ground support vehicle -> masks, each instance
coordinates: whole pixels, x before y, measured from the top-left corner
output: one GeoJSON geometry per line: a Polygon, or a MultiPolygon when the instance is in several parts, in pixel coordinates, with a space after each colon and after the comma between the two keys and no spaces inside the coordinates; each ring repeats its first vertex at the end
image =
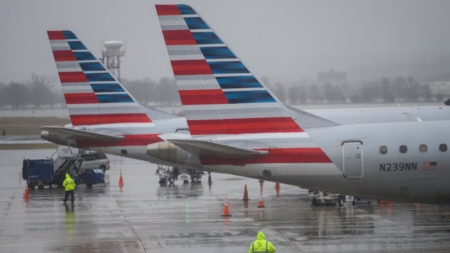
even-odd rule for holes
{"type": "Polygon", "coordinates": [[[340,206],[342,206],[346,203],[352,203],[354,206],[357,202],[357,198],[356,198],[352,196],[325,192],[321,191],[309,190],[309,194],[308,196],[312,198],[312,202],[311,205],[313,206],[317,206],[323,204],[332,204],[340,206]]]}
{"type": "Polygon", "coordinates": [[[54,176],[53,169],[53,159],[24,159],[23,161],[22,174],[22,178],[27,181],[28,187],[29,189],[33,189],[37,185],[41,190],[47,184],[51,189],[52,185],[54,176]]]}
{"type": "Polygon", "coordinates": [[[172,184],[179,178],[185,183],[189,183],[190,179],[192,183],[196,183],[200,182],[201,178],[204,173],[203,171],[174,167],[163,165],[158,165],[158,168],[156,172],[156,175],[158,175],[160,179],[159,182],[161,184],[166,184],[168,181],[171,185],[172,184]]]}
{"type": "Polygon", "coordinates": [[[91,187],[94,184],[101,183],[105,183],[103,171],[100,169],[86,169],[80,173],[80,169],[82,166],[83,158],[79,157],[66,157],[64,161],[59,166],[55,166],[53,159],[24,159],[22,170],[22,178],[27,181],[30,190],[37,186],[42,189],[47,184],[51,189],[52,185],[56,185],[62,188],[62,184],[66,177],[66,173],[70,175],[74,180],[76,184],[86,184],[87,187],[91,187]]]}

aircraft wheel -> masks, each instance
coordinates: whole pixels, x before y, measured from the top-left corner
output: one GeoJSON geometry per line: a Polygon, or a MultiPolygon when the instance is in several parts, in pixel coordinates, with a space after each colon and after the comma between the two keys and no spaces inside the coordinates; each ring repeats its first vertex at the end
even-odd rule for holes
{"type": "Polygon", "coordinates": [[[87,188],[92,188],[93,184],[91,183],[86,183],[87,188]]]}
{"type": "Polygon", "coordinates": [[[168,179],[168,180],[170,184],[173,184],[175,182],[175,178],[171,177],[168,179]]]}
{"type": "Polygon", "coordinates": [[[197,176],[193,176],[192,178],[192,182],[197,183],[198,181],[198,177],[197,176]]]}
{"type": "Polygon", "coordinates": [[[311,206],[318,206],[318,202],[316,198],[314,198],[313,197],[311,206]]]}
{"type": "Polygon", "coordinates": [[[345,202],[345,196],[341,195],[338,197],[337,205],[338,203],[338,206],[343,206],[345,202]]]}

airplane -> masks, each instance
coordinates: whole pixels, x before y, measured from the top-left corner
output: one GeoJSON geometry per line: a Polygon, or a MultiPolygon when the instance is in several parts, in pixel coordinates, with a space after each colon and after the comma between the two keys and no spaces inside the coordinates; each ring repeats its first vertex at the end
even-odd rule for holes
{"type": "MultiPolygon", "coordinates": [[[[85,46],[72,31],[47,31],[72,124],[63,127],[47,126],[42,128],[41,138],[62,145],[81,148],[153,162],[156,160],[146,154],[146,145],[162,141],[157,135],[165,133],[185,131],[189,128],[185,119],[161,111],[156,108],[140,105],[123,86],[85,46]]],[[[335,113],[330,113],[326,110],[317,113],[325,113],[327,117],[338,122],[345,119],[341,114],[351,117],[357,123],[376,120],[380,121],[407,120],[400,112],[391,113],[387,112],[375,117],[368,117],[359,111],[350,114],[348,110],[341,110],[335,113]]],[[[442,113],[438,114],[432,113],[438,110],[426,111],[425,115],[432,115],[431,119],[442,118],[442,113]]],[[[304,115],[303,111],[292,108],[290,112],[295,116],[304,115]]]]}
{"type": "MultiPolygon", "coordinates": [[[[162,141],[157,135],[164,133],[186,132],[188,128],[186,119],[169,114],[152,107],[144,106],[138,103],[124,87],[86,47],[72,31],[64,30],[47,32],[61,83],[72,124],[63,127],[55,126],[48,126],[42,127],[41,138],[57,144],[78,148],[88,149],[115,155],[119,155],[155,163],[165,163],[147,155],[145,147],[149,144],[162,141]]],[[[294,107],[292,113],[296,114],[294,107]]]]}
{"type": "Polygon", "coordinates": [[[70,117],[71,123],[63,127],[57,126],[48,126],[42,127],[41,138],[62,145],[93,150],[105,153],[124,156],[156,163],[163,162],[148,156],[146,152],[146,146],[151,143],[160,142],[159,134],[164,133],[186,131],[187,127],[185,119],[166,113],[155,108],[141,105],[133,97],[124,87],[86,47],[72,31],[65,30],[47,31],[70,117]]]}
{"type": "Polygon", "coordinates": [[[147,152],[150,156],[169,162],[213,172],[225,173],[294,185],[304,188],[351,195],[412,202],[445,203],[450,201],[450,186],[447,182],[450,178],[448,148],[449,139],[445,133],[450,126],[450,120],[393,122],[372,124],[339,124],[312,114],[300,112],[296,115],[279,101],[267,87],[254,76],[193,8],[187,5],[156,5],[156,10],[191,135],[172,133],[158,135],[165,141],[148,145],[147,152]]]}

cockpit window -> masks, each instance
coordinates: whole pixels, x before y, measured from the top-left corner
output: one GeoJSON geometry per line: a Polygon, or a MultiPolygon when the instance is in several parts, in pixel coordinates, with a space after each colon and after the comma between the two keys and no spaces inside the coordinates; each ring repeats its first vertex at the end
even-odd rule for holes
{"type": "Polygon", "coordinates": [[[427,152],[427,145],[423,144],[422,143],[419,147],[419,151],[423,153],[427,152]]]}

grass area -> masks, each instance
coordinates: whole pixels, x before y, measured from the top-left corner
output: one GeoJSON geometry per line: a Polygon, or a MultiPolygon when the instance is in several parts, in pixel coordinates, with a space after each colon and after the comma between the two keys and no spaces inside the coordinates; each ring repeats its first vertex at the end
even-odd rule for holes
{"type": "Polygon", "coordinates": [[[2,134],[2,129],[6,130],[6,135],[22,136],[23,135],[40,135],[41,130],[39,128],[43,126],[63,126],[71,123],[69,119],[65,119],[54,117],[44,117],[40,118],[34,117],[0,117],[0,134],[2,134]]]}

